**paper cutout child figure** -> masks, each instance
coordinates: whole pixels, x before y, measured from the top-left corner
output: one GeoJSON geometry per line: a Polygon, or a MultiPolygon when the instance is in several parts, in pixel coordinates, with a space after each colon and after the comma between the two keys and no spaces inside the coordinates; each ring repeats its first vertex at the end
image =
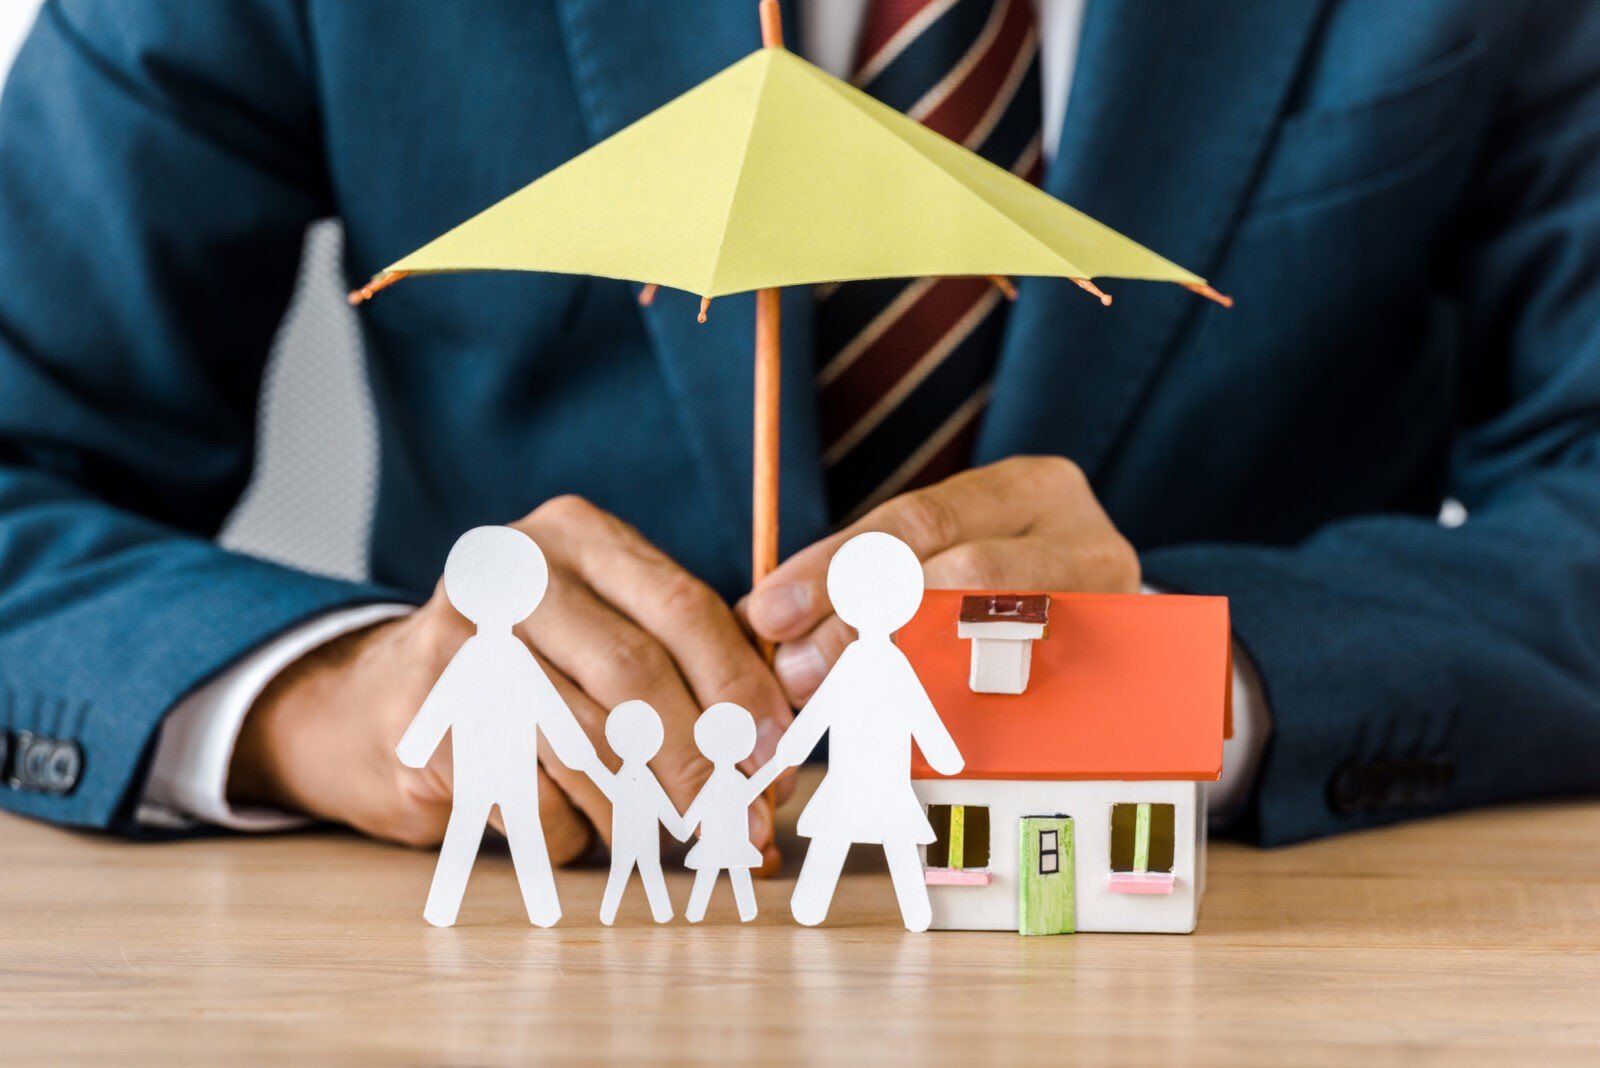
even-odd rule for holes
{"type": "Polygon", "coordinates": [[[614,921],[632,873],[637,868],[656,923],[670,922],[674,914],[661,866],[658,824],[680,841],[688,840],[689,829],[648,765],[663,745],[664,730],[657,710],[644,701],[634,700],[619,705],[609,714],[605,728],[607,742],[624,763],[615,775],[602,768],[590,776],[611,802],[613,810],[610,873],[600,909],[600,920],[609,927],[614,921]]]}
{"type": "Polygon", "coordinates": [[[965,762],[908,660],[893,643],[890,636],[912,619],[923,598],[924,578],[920,562],[908,546],[887,533],[871,532],[854,537],[837,551],[830,564],[826,587],[836,615],[859,632],[781,739],[773,763],[789,767],[801,763],[826,731],[830,733],[828,772],[799,819],[798,833],[812,839],[791,899],[792,914],[798,923],[812,927],[825,919],[851,843],[882,844],[905,925],[911,931],[926,931],[932,916],[917,845],[934,842],[935,834],[913,791],[910,778],[910,744],[914,740],[933,769],[944,775],[958,774],[965,762]]]}
{"type": "Polygon", "coordinates": [[[452,737],[454,776],[453,807],[423,917],[437,927],[454,923],[491,809],[498,806],[530,922],[546,928],[559,920],[561,912],[540,820],[537,786],[537,736],[541,731],[561,762],[579,771],[605,771],[591,742],[513,627],[538,608],[548,585],[548,568],[542,552],[530,538],[513,528],[487,525],[463,533],[450,552],[444,571],[444,589],[454,608],[479,628],[450,661],[397,746],[398,758],[409,767],[424,767],[449,730],[452,737]]]}
{"type": "Polygon", "coordinates": [[[713,772],[684,815],[688,830],[701,827],[701,838],[688,855],[684,864],[696,873],[685,917],[693,924],[702,921],[719,874],[727,870],[742,922],[749,922],[758,915],[750,870],[761,865],[763,856],[750,840],[748,808],[785,767],[774,760],[749,779],[736,765],[753,751],[758,734],[750,712],[733,703],[718,703],[703,713],[695,723],[694,734],[699,751],[713,764],[713,772]]]}

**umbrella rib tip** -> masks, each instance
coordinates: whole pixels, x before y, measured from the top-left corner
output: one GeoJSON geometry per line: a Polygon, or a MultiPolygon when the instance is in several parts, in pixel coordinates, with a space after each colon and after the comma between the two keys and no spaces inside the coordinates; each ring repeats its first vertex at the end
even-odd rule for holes
{"type": "Polygon", "coordinates": [[[1072,278],[1072,282],[1099,300],[1103,307],[1110,307],[1113,302],[1112,296],[1102,290],[1087,278],[1072,278]]]}
{"type": "Polygon", "coordinates": [[[697,318],[698,323],[703,324],[707,322],[712,297],[702,297],[697,318]]]}
{"type": "Polygon", "coordinates": [[[1234,305],[1234,299],[1230,296],[1220,293],[1208,284],[1204,283],[1185,283],[1185,287],[1197,294],[1218,304],[1226,309],[1231,309],[1234,305]]]}
{"type": "Polygon", "coordinates": [[[410,272],[405,271],[384,272],[376,276],[366,285],[350,292],[347,296],[348,303],[352,306],[357,306],[369,300],[379,292],[409,276],[410,272]]]}

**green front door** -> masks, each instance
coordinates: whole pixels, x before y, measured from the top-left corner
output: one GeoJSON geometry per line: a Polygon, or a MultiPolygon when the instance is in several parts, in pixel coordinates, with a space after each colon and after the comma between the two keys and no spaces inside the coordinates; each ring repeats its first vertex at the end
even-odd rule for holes
{"type": "Polygon", "coordinates": [[[1075,928],[1074,866],[1073,861],[1073,823],[1071,817],[1057,816],[1022,817],[1020,821],[1019,850],[1019,933],[1025,935],[1049,935],[1073,933],[1075,928]]]}

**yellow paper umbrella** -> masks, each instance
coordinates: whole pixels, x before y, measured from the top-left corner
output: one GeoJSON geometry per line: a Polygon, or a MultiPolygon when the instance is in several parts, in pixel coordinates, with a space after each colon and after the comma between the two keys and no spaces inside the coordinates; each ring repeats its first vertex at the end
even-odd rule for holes
{"type": "Polygon", "coordinates": [[[779,287],[865,279],[934,276],[989,276],[1010,293],[1009,275],[1069,278],[1110,304],[1091,279],[1105,277],[1173,281],[1227,305],[1202,279],[782,48],[777,0],[761,0],[764,47],[387,268],[351,297],[353,304],[408,276],[474,270],[509,270],[582,274],[645,283],[645,302],[660,284],[702,296],[701,321],[711,297],[757,292],[753,581],[759,582],[777,563],[779,287]]]}

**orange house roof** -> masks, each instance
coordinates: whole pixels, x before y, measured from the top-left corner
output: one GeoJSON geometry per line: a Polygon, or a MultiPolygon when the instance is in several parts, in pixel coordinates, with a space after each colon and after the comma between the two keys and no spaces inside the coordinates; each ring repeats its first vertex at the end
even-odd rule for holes
{"type": "MultiPolygon", "coordinates": [[[[1227,598],[1166,595],[1049,594],[1047,636],[1033,642],[1027,691],[1018,695],[972,693],[968,685],[971,643],[956,634],[962,598],[980,591],[929,591],[916,617],[900,631],[895,641],[909,658],[966,760],[962,779],[1215,780],[1220,776],[1223,738],[1231,735],[1231,634],[1227,598]]],[[[914,750],[913,778],[940,778],[914,750]]]]}

